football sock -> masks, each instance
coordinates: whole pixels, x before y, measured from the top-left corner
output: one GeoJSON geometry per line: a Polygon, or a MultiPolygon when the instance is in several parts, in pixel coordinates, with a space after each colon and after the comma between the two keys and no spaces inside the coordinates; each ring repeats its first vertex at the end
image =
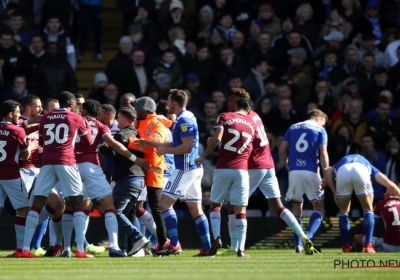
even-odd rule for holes
{"type": "Polygon", "coordinates": [[[71,241],[73,229],[73,212],[69,210],[65,210],[62,216],[62,227],[63,237],[64,247],[64,251],[71,251],[71,241]]]}
{"type": "Polygon", "coordinates": [[[348,244],[350,244],[350,226],[349,219],[347,214],[339,214],[339,222],[340,234],[342,242],[343,245],[348,244]]]}
{"type": "Polygon", "coordinates": [[[76,208],[73,215],[73,226],[75,230],[75,238],[77,246],[77,251],[84,252],[84,246],[85,234],[84,236],[85,228],[85,215],[83,209],[79,208],[76,208]]]}
{"type": "Polygon", "coordinates": [[[157,236],[156,224],[155,223],[153,217],[149,212],[144,209],[141,209],[143,210],[139,212],[141,213],[137,213],[137,216],[141,224],[143,224],[146,228],[152,235],[157,236]]]}
{"type": "Polygon", "coordinates": [[[55,213],[55,210],[53,209],[48,205],[44,206],[46,207],[43,207],[39,215],[38,223],[39,225],[45,221],[52,216],[53,213],[55,213]]]}
{"type": "Polygon", "coordinates": [[[321,224],[323,213],[321,210],[314,210],[309,219],[308,234],[308,236],[311,240],[321,224]]]}
{"type": "Polygon", "coordinates": [[[115,210],[109,209],[104,211],[105,215],[104,214],[105,220],[105,226],[107,230],[110,244],[111,249],[112,248],[119,249],[118,242],[118,224],[117,219],[115,214],[115,210]]]}
{"type": "Polygon", "coordinates": [[[195,219],[196,227],[201,239],[203,244],[203,248],[201,248],[205,251],[209,251],[209,250],[211,246],[210,235],[209,230],[209,226],[207,218],[203,213],[196,218],[195,219]]]}
{"type": "MultiPolygon", "coordinates": [[[[40,223],[36,228],[32,241],[31,247],[35,249],[37,249],[41,247],[41,243],[44,236],[46,232],[49,220],[50,219],[46,219],[40,223]]],[[[40,221],[40,218],[39,219],[40,221]]]]}
{"type": "Polygon", "coordinates": [[[236,227],[238,243],[238,250],[243,251],[245,250],[245,245],[247,229],[247,223],[246,214],[242,213],[236,215],[236,227]]]}
{"type": "Polygon", "coordinates": [[[363,227],[363,231],[365,236],[365,242],[367,243],[371,243],[372,239],[373,232],[375,223],[373,211],[368,211],[364,213],[363,227]]]}
{"type": "Polygon", "coordinates": [[[32,206],[30,211],[29,211],[26,219],[24,237],[23,248],[21,249],[30,251],[30,247],[31,241],[35,231],[38,224],[39,214],[41,210],[42,209],[37,209],[36,207],[32,206]]]}
{"type": "Polygon", "coordinates": [[[284,207],[283,207],[278,211],[281,213],[278,213],[281,219],[285,221],[287,225],[291,228],[296,235],[298,237],[302,240],[306,238],[307,238],[302,228],[298,222],[295,217],[289,210],[284,207]]]}
{"type": "Polygon", "coordinates": [[[173,208],[169,208],[169,209],[163,212],[163,215],[165,224],[170,240],[171,245],[174,246],[178,245],[179,241],[178,237],[177,222],[177,217],[175,212],[173,208]]]}
{"type": "Polygon", "coordinates": [[[15,220],[15,224],[16,242],[16,248],[18,249],[22,249],[24,242],[24,235],[25,231],[26,217],[16,216],[15,220]]]}
{"type": "Polygon", "coordinates": [[[90,212],[89,210],[85,210],[83,211],[85,215],[85,220],[84,237],[84,248],[86,248],[89,244],[86,238],[86,235],[85,237],[89,224],[89,220],[90,212]]]}
{"type": "Polygon", "coordinates": [[[214,239],[215,239],[221,236],[220,235],[221,219],[220,208],[213,208],[210,210],[210,214],[211,226],[214,239]]]}
{"type": "MultiPolygon", "coordinates": [[[[299,237],[295,232],[294,234],[295,246],[298,246],[303,247],[302,243],[299,237]]],[[[295,218],[301,229],[302,222],[301,221],[301,216],[295,216],[295,218]]]]}
{"type": "Polygon", "coordinates": [[[50,219],[49,226],[49,245],[52,246],[58,245],[62,245],[62,233],[63,235],[62,226],[62,216],[59,217],[55,219],[50,219]]]}
{"type": "Polygon", "coordinates": [[[231,244],[230,246],[231,250],[237,251],[237,241],[236,222],[236,215],[234,214],[229,214],[228,217],[228,227],[230,238],[231,244]]]}

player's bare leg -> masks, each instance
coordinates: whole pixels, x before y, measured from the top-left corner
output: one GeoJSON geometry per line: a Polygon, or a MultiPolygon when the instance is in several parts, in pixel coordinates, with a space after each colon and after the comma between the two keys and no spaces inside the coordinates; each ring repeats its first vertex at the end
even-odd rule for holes
{"type": "Polygon", "coordinates": [[[26,219],[27,215],[29,211],[29,207],[24,207],[22,208],[16,209],[15,227],[16,239],[16,251],[12,254],[7,257],[20,257],[22,252],[23,245],[26,219]]]}
{"type": "Polygon", "coordinates": [[[350,205],[351,197],[337,197],[338,202],[340,207],[339,208],[339,223],[340,233],[342,241],[342,251],[345,253],[349,253],[351,252],[350,241],[350,225],[349,221],[348,214],[350,211],[350,205]]]}
{"type": "Polygon", "coordinates": [[[25,225],[24,238],[22,252],[21,257],[35,258],[36,256],[30,253],[30,247],[32,239],[39,221],[39,217],[40,213],[45,205],[47,200],[47,197],[43,196],[34,196],[33,204],[28,213],[26,216],[26,221],[25,225]]]}
{"type": "MultiPolygon", "coordinates": [[[[85,217],[85,229],[84,233],[86,236],[86,234],[90,220],[89,218],[93,205],[93,203],[91,199],[84,199],[83,201],[83,205],[85,217]]],[[[89,244],[85,235],[84,244],[84,248],[86,252],[92,254],[96,255],[101,253],[105,251],[105,247],[101,246],[97,246],[92,244],[89,244]]]]}
{"type": "Polygon", "coordinates": [[[100,206],[104,211],[105,225],[108,233],[110,244],[110,248],[109,257],[125,257],[126,255],[120,249],[118,245],[118,222],[115,213],[114,201],[112,195],[109,195],[97,201],[100,206]]]}
{"type": "Polygon", "coordinates": [[[363,211],[364,211],[363,228],[365,239],[365,245],[363,251],[363,252],[370,253],[375,253],[375,251],[372,246],[372,239],[375,221],[374,215],[373,212],[373,195],[368,195],[364,196],[359,196],[358,198],[361,204],[363,211]]]}
{"type": "Polygon", "coordinates": [[[48,213],[51,214],[49,225],[49,247],[44,256],[50,257],[55,256],[61,256],[63,252],[62,239],[63,235],[62,224],[62,217],[64,210],[65,206],[59,195],[55,193],[51,193],[48,197],[47,202],[45,208],[48,213]]]}

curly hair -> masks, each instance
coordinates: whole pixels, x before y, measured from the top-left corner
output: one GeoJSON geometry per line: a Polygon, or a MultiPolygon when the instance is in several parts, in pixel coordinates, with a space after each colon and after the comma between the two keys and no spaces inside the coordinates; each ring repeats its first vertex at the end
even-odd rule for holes
{"type": "Polygon", "coordinates": [[[241,88],[231,88],[230,93],[233,95],[235,95],[243,98],[250,99],[250,95],[245,89],[241,88]]]}

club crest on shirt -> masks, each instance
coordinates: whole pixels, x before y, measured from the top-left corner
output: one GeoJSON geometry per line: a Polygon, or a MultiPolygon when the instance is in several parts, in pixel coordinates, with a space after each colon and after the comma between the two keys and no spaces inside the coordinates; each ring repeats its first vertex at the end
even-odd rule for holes
{"type": "Polygon", "coordinates": [[[182,124],[181,125],[181,131],[183,132],[187,132],[187,128],[188,130],[187,125],[186,123],[182,124]]]}

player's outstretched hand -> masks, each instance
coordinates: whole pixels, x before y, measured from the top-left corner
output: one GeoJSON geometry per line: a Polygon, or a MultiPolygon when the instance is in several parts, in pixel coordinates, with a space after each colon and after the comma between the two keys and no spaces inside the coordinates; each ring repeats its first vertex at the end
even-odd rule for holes
{"type": "Polygon", "coordinates": [[[145,147],[150,146],[150,142],[148,140],[142,139],[136,139],[135,141],[134,139],[134,144],[137,145],[139,145],[141,147],[145,147]]]}
{"type": "Polygon", "coordinates": [[[390,198],[388,197],[393,196],[400,197],[400,190],[398,186],[396,184],[392,183],[391,185],[390,183],[390,188],[387,188],[385,195],[385,198],[390,198]]]}
{"type": "Polygon", "coordinates": [[[159,156],[166,154],[167,152],[166,147],[161,146],[159,147],[158,147],[157,151],[159,156]]]}
{"type": "Polygon", "coordinates": [[[204,160],[202,157],[198,157],[200,158],[195,159],[195,163],[199,168],[201,166],[204,160]]]}
{"type": "Polygon", "coordinates": [[[145,160],[141,158],[137,158],[135,162],[135,166],[136,165],[142,168],[142,169],[146,170],[150,169],[151,165],[145,160]]]}

